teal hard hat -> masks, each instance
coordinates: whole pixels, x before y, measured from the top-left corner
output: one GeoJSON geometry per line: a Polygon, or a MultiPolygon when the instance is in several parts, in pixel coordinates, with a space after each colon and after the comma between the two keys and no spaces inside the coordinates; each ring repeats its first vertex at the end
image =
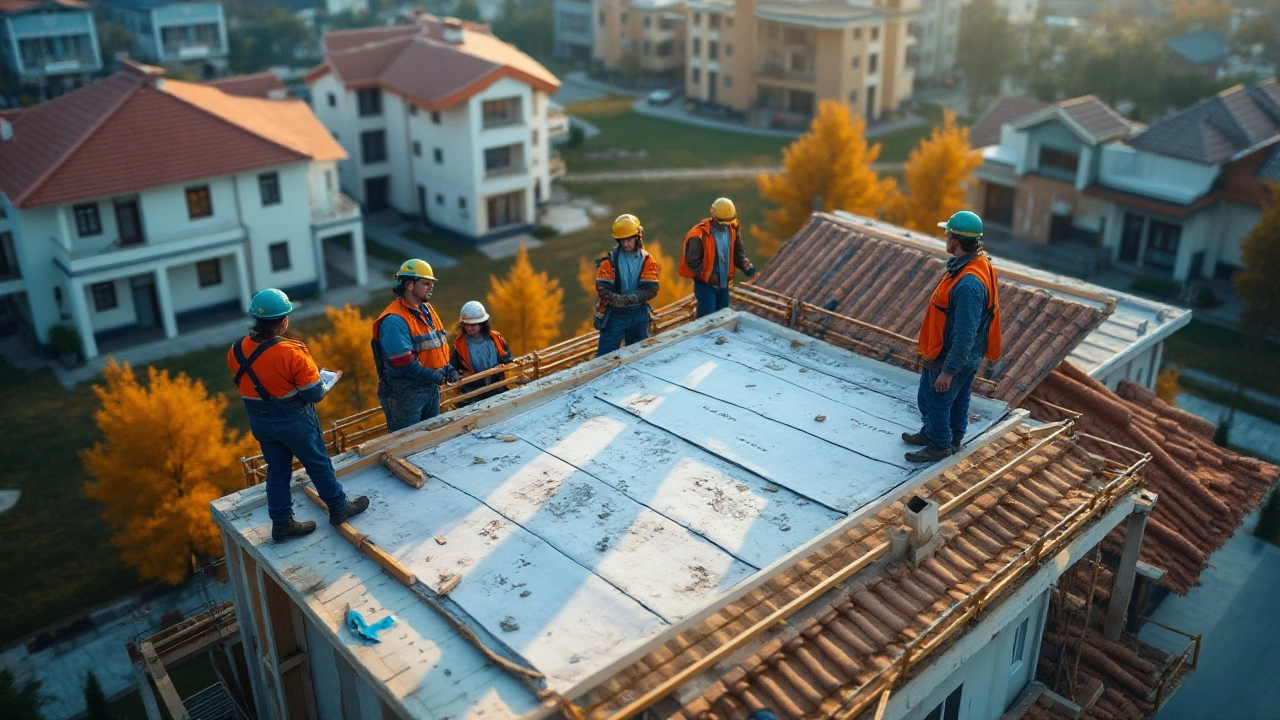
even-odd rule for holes
{"type": "Polygon", "coordinates": [[[977,214],[967,210],[954,213],[947,221],[938,223],[938,227],[942,228],[948,233],[961,237],[977,239],[983,237],[983,227],[981,219],[977,214]]]}
{"type": "Polygon", "coordinates": [[[273,320],[283,318],[293,311],[294,307],[286,294],[279,289],[269,288],[260,291],[253,296],[250,305],[249,313],[252,317],[263,320],[273,320]]]}

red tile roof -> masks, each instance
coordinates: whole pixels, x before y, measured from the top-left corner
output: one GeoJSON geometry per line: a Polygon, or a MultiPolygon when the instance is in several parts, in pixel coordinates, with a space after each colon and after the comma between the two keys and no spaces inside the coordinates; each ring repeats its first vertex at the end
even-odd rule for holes
{"type": "MultiPolygon", "coordinates": [[[[1116,394],[1069,363],[1064,363],[1023,402],[1035,418],[1054,422],[1066,414],[1041,402],[1045,401],[1084,414],[1078,425],[1082,431],[1154,455],[1147,471],[1147,488],[1160,496],[1149,517],[1141,551],[1141,560],[1168,571],[1161,585],[1181,595],[1199,583],[1199,575],[1208,563],[1208,557],[1231,537],[1247,514],[1259,504],[1280,473],[1280,468],[1221,448],[1212,442],[1213,424],[1162,402],[1151,391],[1132,383],[1122,381],[1116,394]]],[[[1085,438],[1083,444],[1093,452],[1125,462],[1113,447],[1085,438]]],[[[1108,537],[1104,548],[1118,552],[1124,539],[1122,529],[1108,537]]]]}
{"type": "Polygon", "coordinates": [[[307,160],[337,160],[347,156],[302,100],[267,100],[229,95],[216,88],[169,80],[160,83],[157,69],[134,65],[86,87],[26,110],[13,121],[14,138],[0,143],[0,189],[16,207],[27,208],[135,192],[143,189],[307,160]]]}
{"type": "Polygon", "coordinates": [[[482,91],[502,78],[512,78],[549,93],[559,88],[560,81],[539,63],[513,46],[493,36],[486,25],[464,23],[460,44],[444,40],[444,21],[423,13],[416,24],[327,33],[324,37],[326,56],[325,63],[308,73],[306,80],[310,84],[331,71],[349,88],[378,87],[406,98],[424,109],[435,111],[451,107],[482,91]]]}
{"type": "MultiPolygon", "coordinates": [[[[824,213],[815,213],[807,224],[773,256],[755,284],[911,338],[916,338],[928,299],[946,265],[940,257],[903,244],[898,238],[905,231],[881,224],[867,225],[824,213]]],[[[983,376],[997,383],[990,396],[1012,402],[1024,396],[1106,318],[1104,310],[1050,295],[1042,290],[1002,280],[999,291],[1002,310],[1004,350],[1002,360],[984,365],[983,376]]],[[[893,344],[881,336],[868,337],[851,328],[846,333],[876,344],[893,344]]],[[[899,343],[892,351],[915,358],[914,344],[899,343]]]]}
{"type": "Polygon", "coordinates": [[[1127,137],[1142,126],[1125,118],[1105,103],[1091,94],[1067,100],[1061,101],[1043,110],[1023,117],[1015,121],[1019,127],[1026,128],[1034,126],[1056,117],[1060,118],[1065,116],[1070,124],[1086,135],[1086,139],[1093,145],[1127,137]]]}
{"type": "Polygon", "coordinates": [[[227,77],[203,82],[206,86],[215,87],[227,94],[232,95],[249,97],[268,98],[272,91],[287,91],[284,84],[275,72],[269,70],[259,73],[227,77]]]}
{"type": "MultiPolygon", "coordinates": [[[[709,684],[674,717],[701,720],[739,720],[765,706],[788,719],[830,709],[893,661],[908,642],[997,573],[1017,555],[1043,537],[1063,516],[1088,503],[1104,474],[1101,463],[1063,435],[1032,452],[1036,439],[1010,432],[977,451],[962,463],[916,491],[941,505],[972,488],[997,469],[1012,463],[1012,471],[978,493],[971,503],[942,518],[940,533],[944,540],[934,556],[917,564],[901,560],[871,566],[758,640],[747,659],[720,666],[708,673],[709,684]]],[[[626,702],[654,688],[852,562],[883,541],[887,528],[901,524],[901,501],[868,520],[649,655],[581,699],[591,718],[620,709],[626,702]]]]}
{"type": "Polygon", "coordinates": [[[16,13],[36,9],[46,5],[57,6],[74,9],[89,9],[89,4],[80,0],[0,0],[0,13],[16,13]]]}
{"type": "Polygon", "coordinates": [[[1004,124],[1010,123],[1043,109],[1050,104],[1035,99],[1002,95],[986,110],[970,128],[969,139],[972,148],[981,148],[998,144],[1001,137],[1001,129],[1004,124]]]}

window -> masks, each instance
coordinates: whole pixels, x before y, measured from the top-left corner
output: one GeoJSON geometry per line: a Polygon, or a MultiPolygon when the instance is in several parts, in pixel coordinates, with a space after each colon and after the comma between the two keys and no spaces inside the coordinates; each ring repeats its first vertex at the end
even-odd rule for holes
{"type": "Polygon", "coordinates": [[[1172,271],[1176,264],[1180,242],[1181,226],[1152,219],[1148,224],[1148,241],[1143,263],[1146,266],[1172,271]]]}
{"type": "Polygon", "coordinates": [[[531,145],[536,146],[538,145],[539,139],[538,131],[535,128],[532,132],[531,145]]]}
{"type": "Polygon", "coordinates": [[[924,716],[923,720],[958,720],[960,713],[963,685],[962,684],[949,694],[945,700],[924,716]]]}
{"type": "Polygon", "coordinates": [[[717,14],[708,14],[708,25],[709,29],[714,30],[719,29],[721,24],[721,15],[717,14]]]}
{"type": "Polygon", "coordinates": [[[418,106],[411,104],[409,106],[409,114],[412,116],[416,116],[419,111],[418,106]]]}
{"type": "Polygon", "coordinates": [[[691,52],[694,57],[699,57],[701,50],[701,43],[700,38],[693,38],[692,43],[692,48],[691,52]]]}
{"type": "Polygon", "coordinates": [[[467,209],[467,201],[465,197],[459,196],[458,201],[458,209],[464,211],[467,209]]]}
{"type": "Polygon", "coordinates": [[[99,312],[114,309],[118,307],[118,300],[116,294],[115,284],[113,280],[112,282],[95,283],[90,287],[94,302],[95,310],[99,312]]]}
{"type": "Polygon", "coordinates": [[[287,270],[291,268],[291,261],[287,242],[279,242],[269,245],[269,251],[271,266],[273,272],[279,272],[287,270]]]}
{"type": "Polygon", "coordinates": [[[700,69],[695,67],[691,71],[691,82],[694,84],[699,84],[701,78],[700,69]]]}
{"type": "Polygon", "coordinates": [[[732,28],[734,24],[734,19],[731,17],[725,17],[725,24],[727,28],[732,28]]]}
{"type": "Polygon", "coordinates": [[[627,13],[622,11],[619,15],[619,24],[625,26],[627,22],[627,13]]]}
{"type": "Polygon", "coordinates": [[[263,206],[275,205],[281,203],[281,197],[279,185],[278,173],[274,172],[260,174],[258,177],[261,201],[263,206]]]}
{"type": "Polygon", "coordinates": [[[848,98],[848,104],[856,107],[858,100],[859,91],[855,90],[850,91],[848,98]]]}
{"type": "Polygon", "coordinates": [[[604,26],[606,21],[606,14],[604,10],[600,10],[598,14],[598,26],[604,26]]]}
{"type": "Polygon", "coordinates": [[[524,191],[517,191],[488,198],[486,202],[487,207],[488,227],[492,229],[523,222],[524,214],[524,191]]]}
{"type": "Polygon", "coordinates": [[[444,198],[443,194],[437,193],[435,196],[437,206],[438,205],[444,205],[444,198]]]}
{"type": "Polygon", "coordinates": [[[520,101],[519,97],[501,99],[482,102],[483,127],[487,128],[503,126],[521,122],[520,101]]]}
{"type": "Polygon", "coordinates": [[[222,283],[221,267],[219,258],[209,259],[196,264],[198,279],[198,284],[201,288],[218,285],[222,283]]]}
{"type": "Polygon", "coordinates": [[[796,28],[785,28],[783,37],[786,44],[806,44],[808,40],[808,35],[805,30],[796,28]]]}
{"type": "Polygon", "coordinates": [[[789,57],[789,64],[788,68],[790,72],[797,73],[806,73],[810,71],[810,66],[809,57],[802,53],[791,53],[789,57]]]}
{"type": "Polygon", "coordinates": [[[726,43],[724,47],[724,53],[726,57],[732,57],[733,45],[726,43]]]}
{"type": "Polygon", "coordinates": [[[852,68],[856,70],[860,67],[860,58],[855,56],[852,60],[852,68]]]}
{"type": "Polygon", "coordinates": [[[1049,170],[1052,174],[1066,174],[1074,179],[1078,166],[1078,154],[1072,151],[1061,150],[1042,146],[1040,150],[1039,161],[1039,170],[1049,170]]]}
{"type": "Polygon", "coordinates": [[[75,217],[78,234],[82,237],[100,235],[102,230],[97,202],[74,206],[73,211],[75,217]]]}
{"type": "Polygon", "coordinates": [[[644,28],[651,28],[652,24],[651,16],[645,16],[643,22],[644,28]]]}
{"type": "Polygon", "coordinates": [[[378,88],[366,88],[357,90],[358,110],[359,117],[381,116],[382,114],[381,90],[378,88]]]}
{"type": "Polygon", "coordinates": [[[879,40],[880,29],[879,26],[874,26],[870,28],[870,33],[869,37],[870,41],[874,42],[879,40]]]}
{"type": "Polygon", "coordinates": [[[209,187],[206,185],[202,186],[192,187],[186,189],[186,201],[188,209],[189,219],[197,219],[211,216],[213,214],[209,187]]]}
{"type": "Polygon", "coordinates": [[[708,60],[718,60],[719,43],[715,41],[708,41],[708,60]]]}
{"type": "Polygon", "coordinates": [[[651,45],[650,41],[646,40],[643,43],[642,50],[644,55],[647,56],[651,55],[651,45]]]}
{"type": "Polygon", "coordinates": [[[701,13],[696,11],[693,15],[693,24],[696,26],[701,24],[701,13]]]}
{"type": "Polygon", "coordinates": [[[333,188],[333,172],[327,169],[324,174],[325,182],[325,188],[327,192],[332,192],[333,188]]]}
{"type": "Polygon", "coordinates": [[[1011,673],[1019,670],[1023,664],[1026,646],[1026,639],[1030,617],[1023,620],[1015,632],[1013,642],[1011,661],[1011,673]]]}
{"type": "Polygon", "coordinates": [[[368,164],[385,161],[387,158],[385,138],[385,130],[374,130],[361,133],[361,157],[363,163],[368,164]]]}
{"type": "Polygon", "coordinates": [[[422,153],[422,149],[420,141],[415,140],[412,144],[412,152],[415,157],[421,157],[422,153]]]}
{"type": "Polygon", "coordinates": [[[732,87],[732,76],[726,75],[723,78],[723,85],[726,89],[732,87]]]}
{"type": "Polygon", "coordinates": [[[0,280],[9,280],[16,279],[21,277],[20,267],[16,257],[16,249],[11,232],[0,232],[0,280]]]}
{"type": "Polygon", "coordinates": [[[862,28],[858,27],[854,27],[852,32],[853,40],[861,40],[862,28]]]}
{"type": "Polygon", "coordinates": [[[433,148],[433,158],[436,164],[443,164],[443,153],[442,149],[438,148],[433,148]]]}
{"type": "Polygon", "coordinates": [[[878,72],[878,54],[873,53],[868,55],[868,59],[867,70],[868,74],[874,74],[878,72]]]}
{"type": "Polygon", "coordinates": [[[331,92],[327,94],[328,107],[336,107],[337,103],[336,99],[336,95],[331,92]]]}
{"type": "Polygon", "coordinates": [[[440,112],[434,110],[431,114],[431,122],[437,125],[441,124],[441,117],[440,112]]]}
{"type": "Polygon", "coordinates": [[[522,169],[522,148],[520,144],[513,144],[501,147],[486,149],[484,153],[484,159],[486,176],[504,174],[522,169]]]}

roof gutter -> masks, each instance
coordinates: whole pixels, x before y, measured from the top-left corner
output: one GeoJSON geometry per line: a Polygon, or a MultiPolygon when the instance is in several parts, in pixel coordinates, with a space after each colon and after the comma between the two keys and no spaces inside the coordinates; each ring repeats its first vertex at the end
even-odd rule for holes
{"type": "Polygon", "coordinates": [[[1227,162],[1234,162],[1259,150],[1280,142],[1280,131],[1266,139],[1234,154],[1227,159],[1227,162]]]}

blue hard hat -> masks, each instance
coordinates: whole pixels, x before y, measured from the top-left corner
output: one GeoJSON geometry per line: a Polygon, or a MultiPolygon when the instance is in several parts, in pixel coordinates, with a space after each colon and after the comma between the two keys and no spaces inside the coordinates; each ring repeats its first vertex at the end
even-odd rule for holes
{"type": "Polygon", "coordinates": [[[250,305],[249,313],[252,317],[263,320],[273,320],[283,318],[294,310],[294,306],[283,291],[273,288],[269,288],[260,291],[253,296],[250,305]]]}

